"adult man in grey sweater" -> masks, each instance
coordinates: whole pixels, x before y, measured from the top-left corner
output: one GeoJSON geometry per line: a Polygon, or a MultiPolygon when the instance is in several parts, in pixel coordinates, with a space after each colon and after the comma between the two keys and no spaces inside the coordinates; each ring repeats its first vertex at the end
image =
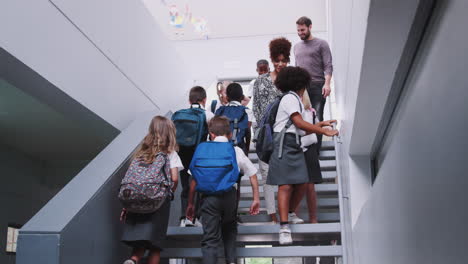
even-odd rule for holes
{"type": "MultiPolygon", "coordinates": [[[[312,23],[310,18],[303,16],[296,21],[298,35],[302,40],[294,46],[294,52],[296,65],[308,71],[311,77],[311,83],[307,90],[311,101],[312,107],[316,110],[319,121],[323,121],[323,114],[326,98],[331,93],[330,85],[333,69],[331,52],[328,43],[324,40],[315,37],[311,35],[312,23]]],[[[320,150],[322,138],[321,134],[318,138],[318,145],[320,150]]]]}
{"type": "MultiPolygon", "coordinates": [[[[309,87],[306,88],[309,95],[312,107],[316,110],[318,119],[323,122],[323,114],[326,98],[331,93],[330,85],[333,69],[331,52],[328,43],[324,40],[312,36],[311,32],[312,26],[312,20],[305,16],[298,19],[296,23],[298,34],[302,41],[301,41],[294,46],[294,52],[296,65],[308,71],[311,77],[311,82],[309,87]]],[[[306,196],[314,198],[311,200],[317,199],[313,184],[309,184],[306,196]]],[[[329,264],[334,263],[334,258],[330,257],[320,257],[320,264],[329,264]]],[[[320,148],[322,140],[322,135],[317,135],[318,152],[320,153],[320,148]]],[[[312,209],[316,210],[316,204],[309,204],[309,197],[308,200],[309,213],[312,209]]],[[[309,260],[315,262],[315,257],[309,260]]]]}

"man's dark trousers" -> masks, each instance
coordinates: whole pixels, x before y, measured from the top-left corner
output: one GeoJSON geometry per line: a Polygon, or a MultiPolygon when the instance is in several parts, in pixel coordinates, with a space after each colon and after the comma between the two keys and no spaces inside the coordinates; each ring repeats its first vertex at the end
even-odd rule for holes
{"type": "MultiPolygon", "coordinates": [[[[307,90],[311,103],[312,106],[316,111],[319,121],[323,121],[324,120],[323,116],[325,104],[327,99],[323,97],[322,93],[322,89],[324,85],[324,82],[311,82],[310,85],[307,90]]],[[[318,151],[320,155],[320,150],[322,142],[322,135],[317,135],[318,143],[317,141],[318,147],[318,151]]]]}
{"type": "Polygon", "coordinates": [[[217,195],[202,195],[203,201],[201,207],[201,218],[203,226],[203,234],[201,243],[203,258],[203,264],[216,264],[218,257],[218,250],[223,243],[226,263],[237,263],[236,245],[237,229],[237,223],[236,219],[237,215],[237,192],[234,187],[227,192],[217,195]]]}

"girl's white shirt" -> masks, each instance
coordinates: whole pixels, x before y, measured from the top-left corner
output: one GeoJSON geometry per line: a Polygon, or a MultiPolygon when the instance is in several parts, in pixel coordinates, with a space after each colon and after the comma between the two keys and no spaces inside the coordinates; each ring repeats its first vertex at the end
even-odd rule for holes
{"type": "Polygon", "coordinates": [[[180,158],[176,151],[172,151],[174,152],[169,153],[168,157],[169,157],[170,164],[170,168],[178,168],[179,172],[180,171],[184,169],[184,167],[180,158]]]}
{"type": "MultiPolygon", "coordinates": [[[[276,121],[274,125],[273,132],[280,132],[286,125],[291,115],[297,112],[303,116],[304,106],[296,92],[291,92],[291,93],[284,95],[278,107],[278,112],[276,117],[276,121]]],[[[285,131],[288,133],[298,133],[298,135],[303,136],[306,134],[305,131],[295,128],[297,127],[293,124],[285,131]]]]}

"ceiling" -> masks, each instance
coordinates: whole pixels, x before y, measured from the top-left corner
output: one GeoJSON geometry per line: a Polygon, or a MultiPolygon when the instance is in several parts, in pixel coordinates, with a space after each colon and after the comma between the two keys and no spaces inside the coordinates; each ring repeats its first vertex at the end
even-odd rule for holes
{"type": "Polygon", "coordinates": [[[295,33],[295,21],[300,17],[305,15],[311,18],[313,22],[313,28],[314,32],[327,31],[327,0],[304,0],[288,1],[254,0],[220,1],[210,0],[142,0],[159,25],[171,40],[184,40],[241,37],[295,33]]]}
{"type": "Polygon", "coordinates": [[[33,157],[43,160],[89,160],[94,158],[110,141],[115,135],[100,134],[99,127],[89,125],[66,116],[57,111],[28,94],[12,85],[3,79],[0,79],[0,143],[13,147],[33,157]]]}

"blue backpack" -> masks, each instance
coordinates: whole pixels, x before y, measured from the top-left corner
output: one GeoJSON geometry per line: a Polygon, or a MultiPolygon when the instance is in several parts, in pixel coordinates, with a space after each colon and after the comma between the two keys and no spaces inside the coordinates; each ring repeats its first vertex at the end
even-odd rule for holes
{"type": "Polygon", "coordinates": [[[232,140],[235,146],[244,146],[244,140],[246,136],[246,132],[248,128],[248,117],[246,111],[246,107],[241,105],[242,106],[222,106],[214,113],[218,116],[224,116],[230,119],[230,128],[232,132],[232,140]]]}
{"type": "MultiPolygon", "coordinates": [[[[284,93],[276,98],[273,102],[268,105],[260,122],[258,125],[258,128],[254,136],[255,147],[258,158],[263,162],[268,163],[273,152],[274,147],[273,136],[273,129],[281,100],[288,93],[284,93]]],[[[292,124],[292,120],[290,118],[281,132],[283,138],[286,131],[292,124]]],[[[281,141],[279,154],[280,158],[282,154],[282,143],[281,141]]],[[[300,99],[296,96],[300,106],[300,99]]],[[[298,135],[296,135],[296,140],[298,140],[298,135]]],[[[302,112],[302,105],[301,110],[302,112]]]]}
{"type": "Polygon", "coordinates": [[[239,177],[239,169],[237,164],[236,155],[233,145],[229,142],[216,142],[210,141],[201,143],[196,149],[189,167],[191,173],[197,183],[196,191],[205,194],[218,194],[230,190],[237,181],[239,177]]]}
{"type": "Polygon", "coordinates": [[[172,115],[172,121],[174,122],[176,129],[176,140],[178,145],[188,147],[196,146],[207,137],[207,130],[205,110],[201,108],[195,108],[191,106],[190,108],[177,111],[172,115]]]}

